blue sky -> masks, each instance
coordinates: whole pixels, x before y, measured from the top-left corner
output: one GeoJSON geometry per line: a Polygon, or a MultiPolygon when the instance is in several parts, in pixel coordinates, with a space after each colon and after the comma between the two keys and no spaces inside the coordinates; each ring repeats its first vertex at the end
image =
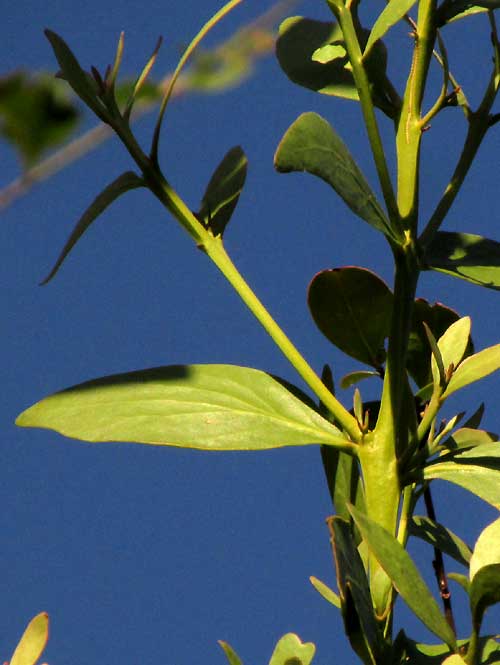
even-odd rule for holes
{"type": "MultiPolygon", "coordinates": [[[[2,214],[3,396],[0,413],[4,473],[0,484],[2,588],[1,658],[7,660],[29,617],[44,609],[51,615],[51,637],[44,659],[53,665],[100,662],[184,664],[225,662],[215,640],[228,640],[247,664],[268,661],[277,638],[290,630],[317,644],[316,663],[352,662],[338,614],[309,586],[309,574],[334,586],[334,572],[324,519],[331,512],[318,449],[311,447],[255,453],[213,454],[128,444],[92,445],[66,440],[50,432],[17,429],[12,423],[19,412],[48,393],[93,377],[165,364],[215,362],[257,367],[300,384],[291,368],[207,259],[147,192],[131,192],[113,205],[83,239],[51,284],[39,286],[80,214],[106,183],[131,166],[130,158],[114,139],[29,193],[2,214]]],[[[248,181],[225,237],[228,251],[264,303],[318,371],[328,361],[338,377],[358,366],[338,352],[315,329],[306,306],[306,285],[318,270],[346,265],[365,265],[391,281],[391,257],[381,238],[353,215],[325,184],[305,175],[279,175],[273,171],[272,156],[282,134],[301,111],[314,110],[328,118],[343,137],[373,184],[376,180],[355,104],[319,96],[291,85],[270,56],[242,87],[217,96],[195,96],[175,102],[168,111],[161,147],[161,166],[185,199],[195,210],[212,171],[228,148],[241,143],[249,158],[248,181]]],[[[156,71],[160,75],[174,66],[180,49],[219,5],[211,0],[193,3],[116,1],[50,2],[21,0],[4,11],[0,34],[2,72],[20,68],[57,70],[42,28],[48,27],[64,36],[85,67],[109,63],[120,31],[126,32],[124,71],[133,75],[147,58],[159,34],[165,36],[156,71]]],[[[498,183],[498,129],[492,130],[445,227],[498,238],[495,199],[498,183]]],[[[418,294],[471,315],[476,349],[498,341],[498,294],[437,274],[423,274],[418,294]]],[[[423,215],[430,213],[449,176],[465,127],[460,111],[452,109],[438,118],[424,138],[422,194],[423,215]]],[[[466,29],[448,27],[451,66],[472,99],[478,99],[481,74],[489,75],[487,19],[475,18],[466,29]]],[[[436,511],[470,543],[496,514],[484,504],[447,485],[436,486],[436,511]]],[[[484,427],[499,431],[497,404],[500,384],[499,376],[489,378],[449,406],[452,413],[488,402],[484,427]]],[[[215,31],[212,42],[222,39],[269,3],[246,3],[215,31]]],[[[397,54],[391,64],[396,80],[401,80],[408,60],[409,41],[405,29],[393,35],[397,54]]],[[[19,173],[14,154],[2,144],[3,185],[19,173]]],[[[329,20],[327,5],[309,2],[297,7],[297,13],[329,20]]],[[[402,620],[418,638],[432,639],[401,606],[402,620]]],[[[412,552],[426,554],[425,576],[432,580],[431,551],[416,546],[412,552]]],[[[136,128],[145,145],[153,124],[146,118],[136,128]]],[[[490,611],[489,626],[498,631],[499,611],[490,611]]],[[[466,616],[458,613],[459,629],[467,630],[466,616]]]]}

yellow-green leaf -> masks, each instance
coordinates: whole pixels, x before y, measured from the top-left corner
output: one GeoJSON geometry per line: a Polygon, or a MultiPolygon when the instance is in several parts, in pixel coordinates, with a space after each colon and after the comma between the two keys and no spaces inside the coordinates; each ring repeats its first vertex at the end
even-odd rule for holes
{"type": "Polygon", "coordinates": [[[35,665],[42,653],[46,645],[49,634],[49,618],[47,612],[41,612],[31,620],[24,632],[19,643],[16,648],[10,661],[10,665],[35,665]]]}

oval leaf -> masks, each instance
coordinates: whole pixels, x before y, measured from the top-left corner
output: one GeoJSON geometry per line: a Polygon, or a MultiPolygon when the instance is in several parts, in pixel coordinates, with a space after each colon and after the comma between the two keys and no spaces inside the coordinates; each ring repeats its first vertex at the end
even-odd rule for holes
{"type": "Polygon", "coordinates": [[[300,639],[296,634],[288,633],[279,640],[271,657],[269,665],[310,665],[315,653],[315,645],[312,643],[302,643],[300,639]]]}
{"type": "Polygon", "coordinates": [[[333,95],[353,100],[359,99],[352,73],[346,67],[348,60],[344,48],[344,57],[332,59],[323,62],[314,57],[314,53],[319,53],[320,49],[331,45],[342,46],[342,33],[339,25],[329,22],[322,22],[297,16],[286,19],[280,26],[276,49],[277,58],[281,67],[290,80],[297,84],[324,94],[333,95]]]}
{"type": "Polygon", "coordinates": [[[500,344],[487,348],[467,358],[461,363],[453,374],[443,395],[443,399],[448,397],[453,393],[466,386],[487,376],[500,368],[500,344]]]}
{"type": "Polygon", "coordinates": [[[315,323],[321,331],[331,342],[345,353],[368,365],[379,368],[385,359],[384,340],[389,334],[393,300],[392,293],[383,280],[369,270],[355,267],[342,268],[322,271],[311,282],[308,294],[308,304],[315,323]]]}
{"type": "Polygon", "coordinates": [[[384,9],[377,19],[373,26],[364,52],[363,57],[367,55],[375,43],[385,35],[387,31],[403,17],[411,8],[415,3],[416,0],[391,0],[386,5],[384,9]]]}
{"type": "Polygon", "coordinates": [[[455,645],[455,637],[450,627],[442,614],[436,601],[421,576],[412,559],[400,543],[385,529],[371,520],[361,512],[350,506],[350,511],[368,546],[379,563],[391,580],[396,590],[414,613],[424,624],[427,628],[454,649],[455,645]]]}
{"type": "Polygon", "coordinates": [[[42,285],[48,283],[55,275],[69,253],[81,237],[89,227],[106,209],[110,205],[120,196],[126,192],[136,188],[144,186],[144,181],[133,172],[126,172],[122,174],[111,183],[98,195],[79,220],[60,254],[54,266],[48,275],[41,283],[42,285]]]}
{"type": "Polygon", "coordinates": [[[35,665],[42,653],[46,645],[49,634],[49,618],[47,612],[42,612],[32,619],[25,630],[17,647],[10,661],[10,665],[35,665]]]}
{"type": "Polygon", "coordinates": [[[198,219],[212,232],[214,236],[222,235],[233,213],[244,185],[246,177],[248,161],[244,152],[240,146],[233,148],[228,152],[212,175],[202,200],[201,207],[197,215],[198,219]]]}
{"type": "Polygon", "coordinates": [[[393,238],[390,224],[365,178],[344,143],[328,122],[316,113],[308,112],[299,116],[286,132],[277,149],[274,160],[275,168],[282,173],[299,171],[304,171],[317,176],[332,186],[353,212],[373,227],[393,238]]]}
{"type": "Polygon", "coordinates": [[[425,260],[429,269],[446,273],[488,288],[500,289],[500,243],[478,235],[454,232],[443,232],[436,233],[432,241],[425,251],[425,260]]]}
{"type": "Polygon", "coordinates": [[[352,451],[352,444],[345,440],[340,431],[268,374],[258,370],[228,365],[188,365],[164,367],[111,376],[84,383],[48,397],[26,410],[16,421],[20,426],[52,429],[66,436],[92,442],[121,441],[212,450],[259,450],[287,446],[324,443],[352,451]]]}

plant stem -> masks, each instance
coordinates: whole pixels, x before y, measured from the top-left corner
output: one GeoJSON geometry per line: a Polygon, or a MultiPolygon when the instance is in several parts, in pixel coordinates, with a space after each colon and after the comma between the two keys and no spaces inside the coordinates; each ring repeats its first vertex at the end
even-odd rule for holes
{"type": "MultiPolygon", "coordinates": [[[[444,609],[445,618],[456,637],[456,630],[451,601],[451,594],[449,590],[442,552],[438,547],[434,547],[434,557],[433,566],[438,586],[444,609]]],[[[430,487],[427,485],[424,489],[424,500],[426,507],[428,517],[435,523],[436,517],[430,487]]]]}

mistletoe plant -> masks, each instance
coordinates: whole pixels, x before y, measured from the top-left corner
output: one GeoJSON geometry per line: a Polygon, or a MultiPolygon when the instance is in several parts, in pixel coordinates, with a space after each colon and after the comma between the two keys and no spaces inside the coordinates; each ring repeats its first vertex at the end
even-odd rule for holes
{"type": "MultiPolygon", "coordinates": [[[[489,129],[500,119],[492,110],[500,84],[500,45],[494,13],[500,1],[426,0],[390,0],[370,28],[361,25],[358,0],[326,0],[333,15],[330,23],[292,16],[281,25],[276,52],[282,69],[293,82],[327,95],[351,99],[360,104],[383,201],[378,199],[340,137],[327,121],[315,113],[304,113],[291,125],[276,150],[275,165],[279,172],[305,171],[327,182],[356,215],[384,236],[395,265],[392,291],[375,273],[359,267],[328,269],[313,277],[307,300],[316,325],[335,346],[370,369],[349,374],[340,384],[344,389],[373,374],[381,379],[381,399],[364,404],[358,387],[350,410],[335,396],[330,368],[318,376],[251,290],[225,251],[224,235],[244,184],[247,160],[240,146],[228,151],[213,174],[198,211],[193,212],[169,183],[159,164],[159,145],[163,118],[180,71],[206,32],[242,0],[230,0],[198,33],[180,60],[163,99],[149,150],[145,152],[131,130],[130,114],[157,56],[158,46],[138,78],[127,102],[119,101],[114,93],[125,41],[120,37],[114,62],[102,75],[95,67],[87,74],[64,41],[51,31],[46,31],[64,78],[89,108],[119,136],[138,169],[124,172],[103,190],[80,219],[46,281],[52,278],[81,235],[114,200],[133,188],[148,188],[220,270],[314,394],[314,399],[282,380],[255,369],[225,365],[170,366],[99,378],[47,397],[18,416],[20,426],[51,428],[72,438],[93,442],[122,441],[213,450],[260,450],[282,446],[319,445],[336,515],[328,520],[337,576],[337,593],[312,577],[316,590],[340,610],[351,647],[363,663],[445,663],[451,665],[500,662],[500,646],[494,637],[480,633],[486,608],[500,601],[500,518],[484,529],[472,552],[459,537],[435,521],[430,486],[437,478],[455,483],[500,509],[500,447],[494,435],[480,428],[482,406],[459,425],[464,413],[441,423],[440,410],[454,393],[500,368],[500,344],[475,353],[470,336],[471,321],[448,308],[415,297],[420,273],[431,268],[491,289],[500,289],[500,243],[472,234],[439,230],[489,129]],[[419,219],[419,179],[422,136],[432,119],[450,106],[464,114],[468,131],[451,179],[429,220],[419,219]],[[479,105],[474,110],[449,68],[445,40],[450,24],[483,12],[491,38],[492,64],[479,105]],[[382,38],[400,21],[409,24],[412,56],[405,87],[400,92],[387,76],[387,51],[382,38]],[[449,574],[469,594],[470,633],[457,639],[443,562],[443,552],[469,571],[449,574]],[[411,535],[431,543],[435,549],[435,567],[444,608],[440,607],[405,548],[411,535]],[[394,606],[399,595],[423,624],[441,640],[436,646],[417,644],[403,632],[393,635],[394,606]],[[441,70],[442,86],[429,109],[422,106],[431,66],[441,70]],[[388,117],[394,126],[394,144],[384,145],[379,129],[380,113],[388,117]],[[393,183],[386,156],[395,147],[398,174],[393,183]],[[426,517],[414,515],[417,502],[423,496],[429,512],[426,517]]],[[[271,665],[310,664],[316,648],[290,633],[277,642],[271,665]]],[[[242,662],[228,644],[220,643],[231,665],[242,662]]]]}

